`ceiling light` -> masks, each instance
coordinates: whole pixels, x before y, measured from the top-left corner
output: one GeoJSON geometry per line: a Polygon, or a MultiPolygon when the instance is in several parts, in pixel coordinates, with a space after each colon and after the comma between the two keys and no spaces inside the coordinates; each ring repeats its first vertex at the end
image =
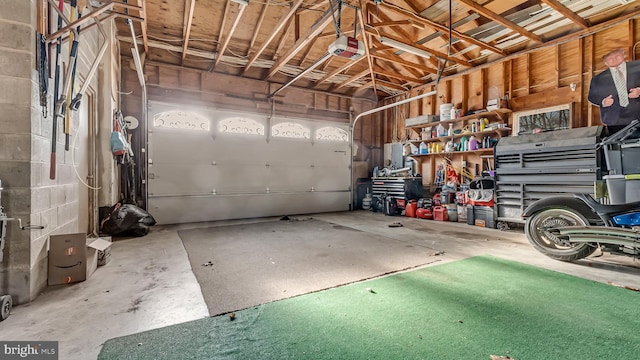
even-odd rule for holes
{"type": "Polygon", "coordinates": [[[249,5],[249,0],[232,0],[230,1],[238,4],[241,5],[249,5]]]}
{"type": "Polygon", "coordinates": [[[432,55],[426,51],[409,45],[389,38],[382,36],[381,35],[380,40],[381,44],[387,45],[406,52],[429,59],[432,55]]]}

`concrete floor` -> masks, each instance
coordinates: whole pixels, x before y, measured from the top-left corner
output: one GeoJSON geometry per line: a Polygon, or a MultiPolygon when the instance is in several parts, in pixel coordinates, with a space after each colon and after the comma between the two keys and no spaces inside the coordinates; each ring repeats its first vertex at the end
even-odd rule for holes
{"type": "MultiPolygon", "coordinates": [[[[197,282],[190,268],[189,261],[177,230],[269,220],[274,219],[259,219],[156,227],[145,237],[118,240],[113,243],[111,261],[105,266],[99,268],[87,281],[71,285],[50,287],[32,303],[14,307],[9,318],[0,324],[0,340],[59,341],[59,358],[67,360],[84,360],[96,358],[103,343],[108,339],[209,316],[197,282]]],[[[610,255],[594,256],[575,263],[565,263],[549,259],[536,251],[529,245],[521,229],[505,232],[471,226],[461,223],[445,223],[401,217],[390,217],[365,211],[311,215],[315,218],[382,235],[408,243],[431,247],[444,253],[430,266],[482,254],[489,254],[601,282],[640,288],[640,263],[630,258],[610,255]],[[387,227],[394,222],[402,222],[402,227],[387,227]]]]}

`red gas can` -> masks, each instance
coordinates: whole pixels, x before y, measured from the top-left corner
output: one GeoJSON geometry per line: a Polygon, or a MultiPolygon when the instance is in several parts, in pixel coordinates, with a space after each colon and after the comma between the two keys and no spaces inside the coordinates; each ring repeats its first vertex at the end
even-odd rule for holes
{"type": "Polygon", "coordinates": [[[441,221],[448,221],[448,215],[446,207],[439,206],[435,206],[433,209],[433,216],[434,220],[441,221]]]}
{"type": "Polygon", "coordinates": [[[416,217],[417,203],[415,200],[411,200],[406,204],[405,209],[405,215],[408,217],[416,217]]]}
{"type": "Polygon", "coordinates": [[[431,219],[433,218],[433,214],[430,208],[418,208],[416,211],[416,215],[418,218],[427,219],[431,219]]]}

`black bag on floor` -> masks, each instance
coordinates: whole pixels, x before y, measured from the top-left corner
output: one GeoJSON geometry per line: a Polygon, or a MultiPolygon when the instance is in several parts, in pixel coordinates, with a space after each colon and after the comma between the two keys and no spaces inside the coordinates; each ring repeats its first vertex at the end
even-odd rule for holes
{"type": "Polygon", "coordinates": [[[100,228],[101,232],[111,235],[124,235],[145,236],[149,231],[149,226],[154,226],[156,222],[152,215],[140,208],[132,204],[127,204],[120,201],[113,206],[101,222],[100,228]]]}

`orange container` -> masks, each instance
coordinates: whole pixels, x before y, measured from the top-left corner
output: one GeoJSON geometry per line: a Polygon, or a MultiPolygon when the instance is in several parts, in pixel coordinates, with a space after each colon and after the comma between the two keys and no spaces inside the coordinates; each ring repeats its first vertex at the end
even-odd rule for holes
{"type": "Polygon", "coordinates": [[[417,203],[415,200],[411,200],[406,204],[405,209],[405,214],[407,217],[411,217],[415,218],[416,217],[417,203]]]}
{"type": "Polygon", "coordinates": [[[419,208],[416,210],[416,214],[418,218],[425,219],[432,219],[433,217],[433,215],[431,209],[425,208],[419,208]]]}
{"type": "Polygon", "coordinates": [[[448,213],[446,207],[439,206],[435,206],[434,208],[433,206],[433,219],[437,221],[448,221],[448,213]]]}

